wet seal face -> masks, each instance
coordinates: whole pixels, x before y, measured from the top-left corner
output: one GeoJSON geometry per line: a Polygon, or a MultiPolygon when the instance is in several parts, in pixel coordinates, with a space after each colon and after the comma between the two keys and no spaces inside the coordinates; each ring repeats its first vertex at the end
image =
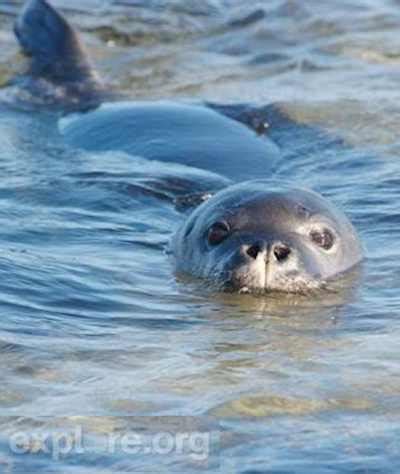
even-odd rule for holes
{"type": "Polygon", "coordinates": [[[172,242],[172,249],[176,262],[177,271],[207,279],[221,289],[248,292],[282,291],[293,293],[301,293],[322,287],[327,281],[351,269],[362,260],[362,248],[354,227],[343,213],[317,193],[299,189],[282,188],[278,191],[272,189],[266,180],[255,180],[231,186],[215,195],[196,209],[178,231],[172,242]]]}

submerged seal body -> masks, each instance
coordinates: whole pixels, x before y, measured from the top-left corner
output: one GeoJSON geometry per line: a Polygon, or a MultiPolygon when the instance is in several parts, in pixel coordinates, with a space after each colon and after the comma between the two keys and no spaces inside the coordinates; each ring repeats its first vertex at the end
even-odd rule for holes
{"type": "Polygon", "coordinates": [[[176,234],[172,244],[178,271],[189,273],[212,281],[220,287],[245,292],[262,292],[272,290],[291,292],[301,292],[322,286],[324,282],[354,267],[362,258],[361,244],[352,225],[345,215],[317,193],[298,189],[288,189],[272,190],[269,181],[257,180],[231,186],[215,195],[196,209],[176,234]]]}
{"type": "Polygon", "coordinates": [[[258,176],[269,176],[278,153],[277,147],[269,140],[260,137],[244,125],[203,106],[165,101],[153,102],[130,102],[107,103],[88,113],[70,116],[60,121],[60,130],[68,144],[91,151],[119,150],[153,160],[179,163],[217,173],[234,181],[240,181],[258,176]]]}
{"type": "Polygon", "coordinates": [[[66,112],[59,123],[59,129],[66,142],[72,146],[93,151],[119,150],[153,160],[180,163],[218,173],[242,184],[236,184],[217,194],[194,211],[173,239],[173,251],[178,271],[189,273],[212,281],[220,287],[244,291],[278,290],[296,292],[321,286],[324,281],[344,272],[358,263],[362,257],[361,246],[353,226],[343,214],[319,195],[308,191],[288,189],[273,190],[266,180],[245,181],[270,175],[279,151],[272,142],[241,123],[203,106],[170,102],[140,102],[116,100],[114,94],[108,92],[93,69],[77,34],[62,15],[45,0],[29,0],[16,22],[15,32],[23,51],[29,57],[29,67],[26,73],[16,78],[15,83],[42,99],[45,106],[54,107],[66,112]]]}
{"type": "Polygon", "coordinates": [[[15,32],[22,50],[29,59],[29,70],[19,78],[20,83],[31,90],[35,98],[42,95],[45,105],[58,106],[64,110],[76,112],[60,122],[60,131],[68,145],[91,151],[111,151],[116,150],[153,160],[175,162],[221,174],[235,181],[268,175],[278,155],[278,149],[269,138],[259,136],[256,131],[203,105],[162,101],[157,102],[121,100],[106,89],[95,72],[77,33],[62,15],[45,0],[28,0],[15,24],[15,32]]]}

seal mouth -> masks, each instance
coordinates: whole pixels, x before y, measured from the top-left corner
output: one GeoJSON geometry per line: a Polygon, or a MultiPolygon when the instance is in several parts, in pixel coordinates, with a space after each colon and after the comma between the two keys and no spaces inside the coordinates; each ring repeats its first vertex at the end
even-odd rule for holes
{"type": "MultiPolygon", "coordinates": [[[[280,275],[276,278],[274,278],[273,270],[266,265],[265,274],[272,273],[272,278],[264,278],[264,284],[258,284],[250,274],[239,274],[235,271],[226,272],[222,278],[221,289],[226,292],[233,293],[245,294],[264,295],[272,293],[289,293],[294,294],[307,295],[316,291],[324,289],[328,286],[326,280],[321,280],[304,275],[299,272],[292,272],[286,275],[280,275]]],[[[217,280],[221,281],[221,275],[217,280]]]]}
{"type": "Polygon", "coordinates": [[[309,258],[303,249],[286,240],[282,239],[257,240],[251,245],[241,243],[238,249],[228,255],[222,256],[213,279],[218,284],[222,284],[223,290],[231,292],[260,294],[264,294],[273,292],[305,294],[323,287],[325,283],[313,258],[309,258]]]}

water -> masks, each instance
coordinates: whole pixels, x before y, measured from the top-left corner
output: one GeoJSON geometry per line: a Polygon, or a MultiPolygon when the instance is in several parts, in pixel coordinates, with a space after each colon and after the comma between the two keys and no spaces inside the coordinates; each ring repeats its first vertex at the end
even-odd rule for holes
{"type": "MultiPolygon", "coordinates": [[[[235,0],[182,1],[53,1],[54,6],[64,6],[71,21],[79,26],[101,73],[113,86],[136,98],[189,98],[221,103],[252,103],[269,119],[269,132],[283,152],[275,177],[318,190],[348,212],[365,245],[366,260],[358,286],[312,300],[298,296],[261,298],[210,293],[194,282],[176,278],[165,246],[184,216],[173,200],[196,186],[204,190],[225,185],[219,177],[177,165],[165,167],[119,153],[91,154],[66,149],[54,132],[52,114],[16,112],[3,100],[0,110],[0,309],[1,437],[0,472],[204,472],[207,466],[186,454],[128,456],[122,449],[113,454],[101,449],[54,459],[51,453],[12,454],[9,444],[11,434],[65,430],[78,425],[84,428],[87,444],[98,448],[108,435],[132,430],[150,436],[158,431],[179,431],[179,423],[215,432],[209,471],[244,473],[398,473],[400,461],[398,439],[400,432],[399,288],[400,108],[399,67],[400,49],[400,12],[396,0],[279,1],[243,3],[235,0]]],[[[19,58],[10,27],[21,3],[12,1],[0,5],[1,49],[0,75],[2,84],[18,68],[19,58]]]]}

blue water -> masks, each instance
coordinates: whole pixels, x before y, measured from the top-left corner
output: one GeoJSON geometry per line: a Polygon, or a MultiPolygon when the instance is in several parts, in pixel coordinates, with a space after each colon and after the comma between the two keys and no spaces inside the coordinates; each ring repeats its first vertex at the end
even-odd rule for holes
{"type": "MultiPolygon", "coordinates": [[[[197,99],[222,104],[250,103],[269,124],[268,132],[282,152],[274,177],[319,191],[345,210],[360,233],[367,257],[357,285],[311,299],[298,296],[259,298],[243,295],[211,294],[195,282],[176,278],[166,249],[169,240],[185,216],[175,201],[192,189],[217,189],[226,183],[219,176],[178,165],[162,165],[120,153],[89,153],[67,148],[58,135],[52,113],[14,110],[7,90],[1,90],[0,121],[0,413],[0,472],[112,473],[117,472],[205,472],[243,473],[398,473],[400,466],[400,361],[397,348],[400,337],[400,218],[398,205],[400,196],[400,12],[397,1],[350,0],[301,2],[280,0],[245,3],[234,0],[182,1],[54,1],[81,31],[100,72],[110,84],[135,98],[197,99]],[[184,430],[212,433],[208,463],[180,453],[128,455],[120,449],[113,453],[103,447],[108,436],[132,431],[151,437],[166,430],[175,433],[184,430]],[[84,429],[86,448],[84,454],[71,453],[55,458],[54,451],[35,453],[35,433],[61,433],[77,427],[84,429]],[[28,454],[14,453],[9,443],[15,433],[30,435],[28,454]]],[[[21,61],[10,27],[21,3],[8,1],[0,4],[0,74],[3,83],[21,61]]]]}

